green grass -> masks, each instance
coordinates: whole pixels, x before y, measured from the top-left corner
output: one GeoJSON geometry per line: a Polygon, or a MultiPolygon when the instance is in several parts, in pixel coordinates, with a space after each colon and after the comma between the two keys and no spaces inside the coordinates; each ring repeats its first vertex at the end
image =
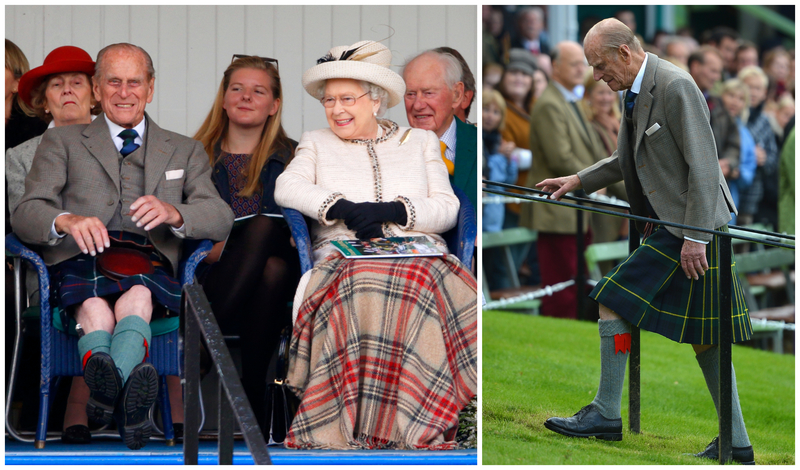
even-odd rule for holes
{"type": "MultiPolygon", "coordinates": [[[[641,332],[641,434],[631,434],[628,429],[628,379],[626,374],[622,411],[623,442],[613,442],[565,437],[547,430],[543,424],[547,417],[572,415],[594,398],[600,374],[598,330],[595,323],[540,317],[485,310],[482,315],[482,464],[715,464],[682,454],[700,452],[718,432],[716,412],[691,348],[645,331],[641,332]]],[[[795,420],[795,358],[734,345],[733,358],[744,417],[758,464],[794,464],[795,420]]]]}

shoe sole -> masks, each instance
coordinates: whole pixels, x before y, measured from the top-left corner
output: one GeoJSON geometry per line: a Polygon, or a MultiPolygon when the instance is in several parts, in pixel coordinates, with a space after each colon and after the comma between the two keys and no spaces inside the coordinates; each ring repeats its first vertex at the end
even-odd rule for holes
{"type": "Polygon", "coordinates": [[[585,438],[594,437],[601,440],[610,441],[622,441],[623,433],[577,433],[563,429],[545,422],[545,427],[554,432],[570,437],[574,437],[585,438]]]}
{"type": "Polygon", "coordinates": [[[116,368],[110,358],[94,356],[88,360],[84,373],[84,379],[86,384],[90,391],[90,397],[87,403],[86,410],[89,420],[102,424],[109,424],[112,422],[115,403],[120,390],[117,380],[117,375],[116,368]]]}
{"type": "Polygon", "coordinates": [[[133,450],[142,449],[148,442],[152,433],[151,424],[148,418],[149,411],[156,400],[158,392],[158,376],[153,366],[148,367],[141,367],[134,370],[129,378],[125,394],[122,398],[121,408],[124,414],[122,422],[118,424],[121,436],[127,447],[133,450]]]}

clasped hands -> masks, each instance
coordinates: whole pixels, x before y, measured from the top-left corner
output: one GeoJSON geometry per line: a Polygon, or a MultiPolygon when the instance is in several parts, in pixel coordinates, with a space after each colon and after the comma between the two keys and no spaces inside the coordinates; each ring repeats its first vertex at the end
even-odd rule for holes
{"type": "Polygon", "coordinates": [[[370,202],[354,203],[345,199],[339,199],[328,211],[326,217],[329,220],[342,219],[349,230],[355,231],[358,239],[380,238],[384,236],[382,226],[383,222],[394,222],[401,226],[407,224],[407,216],[404,204],[399,201],[374,203],[370,202]]]}
{"type": "MultiPolygon", "coordinates": [[[[65,233],[72,236],[83,253],[95,256],[98,252],[102,253],[104,249],[110,247],[110,242],[107,230],[102,221],[96,217],[88,217],[72,214],[64,214],[55,219],[55,228],[58,233],[65,233]]],[[[151,194],[139,198],[131,204],[129,213],[127,214],[138,227],[144,227],[145,232],[151,230],[164,222],[175,228],[181,227],[184,223],[181,215],[174,206],[160,200],[151,194]]]]}

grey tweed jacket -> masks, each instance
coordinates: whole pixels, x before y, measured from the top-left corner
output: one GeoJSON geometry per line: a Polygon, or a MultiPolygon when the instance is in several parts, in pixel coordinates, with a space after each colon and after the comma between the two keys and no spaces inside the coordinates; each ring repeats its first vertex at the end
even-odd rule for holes
{"type": "MultiPolygon", "coordinates": [[[[52,265],[78,255],[81,251],[71,235],[50,242],[50,233],[53,222],[60,213],[67,212],[78,215],[98,217],[106,226],[120,207],[120,157],[112,140],[103,114],[90,124],[59,127],[46,131],[38,147],[25,183],[25,193],[13,213],[11,222],[14,231],[24,242],[42,245],[42,255],[46,264],[52,265]]],[[[146,115],[147,123],[144,174],[144,195],[154,195],[160,200],[171,204],[183,215],[186,238],[221,240],[227,236],[233,223],[233,214],[228,204],[221,199],[212,183],[208,156],[199,142],[184,136],[161,129],[146,115]]],[[[176,275],[182,241],[164,223],[148,232],[148,237],[158,251],[168,258],[176,275]]]]}
{"type": "MultiPolygon", "coordinates": [[[[629,132],[624,116],[618,139],[618,149],[609,157],[577,173],[586,192],[593,192],[620,180],[624,181],[632,212],[637,215],[647,216],[645,196],[661,220],[710,229],[720,228],[731,219],[730,213],[736,210],[718,162],[715,140],[709,123],[709,111],[702,94],[689,74],[649,53],[641,89],[633,113],[633,135],[629,132]]],[[[668,227],[671,233],[680,238],[686,236],[698,240],[711,241],[713,234],[668,227]]],[[[636,223],[640,232],[644,230],[644,224],[636,223]]]]}

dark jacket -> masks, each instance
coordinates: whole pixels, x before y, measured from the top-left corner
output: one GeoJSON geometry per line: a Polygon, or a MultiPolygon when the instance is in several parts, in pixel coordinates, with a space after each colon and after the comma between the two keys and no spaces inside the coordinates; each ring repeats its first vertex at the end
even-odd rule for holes
{"type": "MultiPolygon", "coordinates": [[[[261,202],[260,213],[271,214],[280,214],[280,209],[274,199],[274,193],[276,180],[290,160],[298,144],[295,140],[289,139],[291,149],[281,148],[270,156],[262,169],[260,177],[262,189],[261,192],[261,202]]],[[[218,142],[215,147],[214,156],[215,163],[212,178],[214,184],[222,199],[230,205],[231,203],[231,191],[229,185],[228,173],[223,162],[219,158],[221,151],[221,142],[218,142]]]]}

